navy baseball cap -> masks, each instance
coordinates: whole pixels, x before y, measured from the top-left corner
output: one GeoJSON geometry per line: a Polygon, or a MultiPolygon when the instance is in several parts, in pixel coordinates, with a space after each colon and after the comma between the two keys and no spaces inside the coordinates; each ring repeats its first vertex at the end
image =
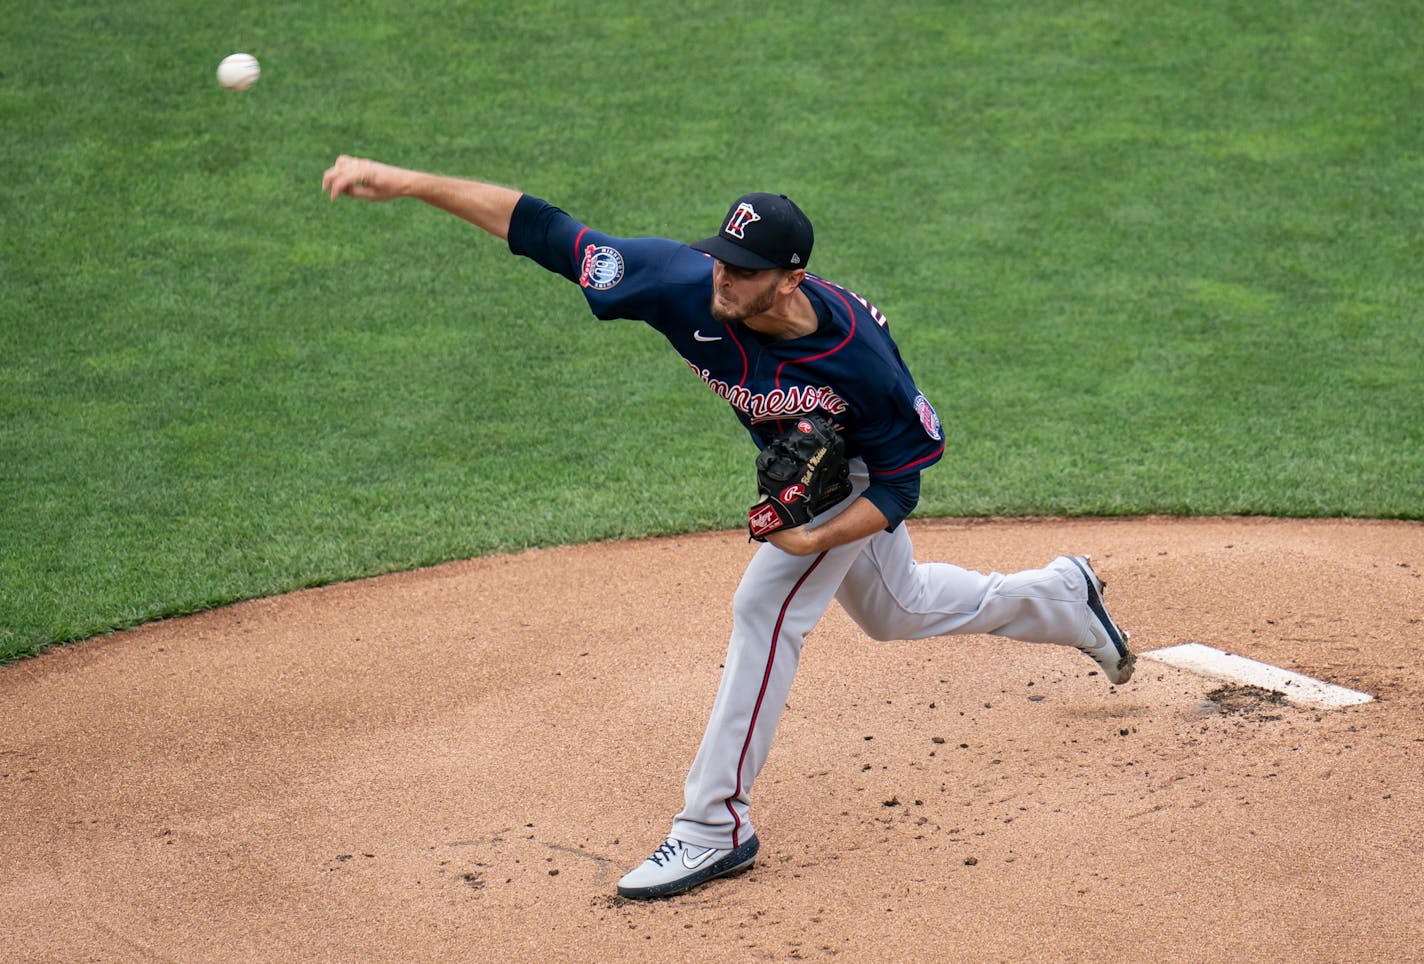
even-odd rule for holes
{"type": "Polygon", "coordinates": [[[715,236],[695,243],[690,246],[730,265],[753,270],[806,268],[813,244],[813,231],[810,221],[797,205],[784,195],[753,193],[738,198],[729,209],[720,232],[715,236]]]}

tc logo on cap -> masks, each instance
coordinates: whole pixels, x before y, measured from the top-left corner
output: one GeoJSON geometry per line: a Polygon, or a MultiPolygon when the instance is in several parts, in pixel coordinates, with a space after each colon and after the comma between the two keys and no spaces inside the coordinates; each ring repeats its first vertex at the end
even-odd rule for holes
{"type": "Polygon", "coordinates": [[[810,256],[814,238],[811,224],[802,211],[785,194],[749,193],[741,196],[728,208],[722,227],[714,237],[693,243],[691,247],[729,265],[746,270],[794,269],[804,266],[810,256]],[[751,225],[759,222],[760,226],[752,230],[751,225]]]}
{"type": "Polygon", "coordinates": [[[748,224],[762,220],[750,203],[741,202],[735,209],[730,216],[725,229],[727,233],[739,239],[745,239],[745,230],[748,224]]]}

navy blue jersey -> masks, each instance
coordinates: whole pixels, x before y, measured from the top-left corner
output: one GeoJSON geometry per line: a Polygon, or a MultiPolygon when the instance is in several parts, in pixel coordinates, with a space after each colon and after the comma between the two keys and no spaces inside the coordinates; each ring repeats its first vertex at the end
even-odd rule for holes
{"type": "Polygon", "coordinates": [[[796,417],[819,409],[841,429],[849,456],[865,460],[872,482],[865,494],[895,526],[915,507],[920,471],[938,461],[944,452],[943,430],[933,406],[917,388],[888,331],[885,317],[861,296],[809,273],[800,287],[818,314],[818,330],[808,336],[784,340],[765,336],[740,324],[726,325],[710,315],[713,258],[679,242],[663,238],[618,238],[593,230],[544,201],[525,194],[515,208],[508,238],[510,249],[579,284],[593,313],[600,319],[637,319],[660,331],[706,386],[728,402],[760,447],[787,429],[796,417]]]}

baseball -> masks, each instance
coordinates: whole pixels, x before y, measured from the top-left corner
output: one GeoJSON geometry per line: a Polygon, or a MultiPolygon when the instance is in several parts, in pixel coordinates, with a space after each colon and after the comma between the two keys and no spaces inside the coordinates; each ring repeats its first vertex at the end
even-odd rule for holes
{"type": "Polygon", "coordinates": [[[217,69],[217,79],[222,86],[231,91],[245,91],[254,85],[260,76],[260,66],[255,57],[246,53],[233,53],[222,60],[217,69]]]}

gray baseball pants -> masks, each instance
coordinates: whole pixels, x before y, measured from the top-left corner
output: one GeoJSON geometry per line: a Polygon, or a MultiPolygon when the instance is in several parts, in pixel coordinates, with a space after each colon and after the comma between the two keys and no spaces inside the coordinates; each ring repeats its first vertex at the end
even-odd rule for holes
{"type": "MultiPolygon", "coordinates": [[[[730,849],[748,840],[753,832],[749,812],[750,790],[767,757],[796,672],[804,639],[835,598],[871,638],[884,641],[957,634],[993,634],[1028,642],[1075,645],[1089,638],[1086,578],[1076,566],[1062,557],[1041,568],[1010,574],[983,574],[945,563],[916,563],[905,524],[815,556],[795,557],[766,543],[755,553],[734,595],[732,630],[722,677],[705,734],[686,780],[684,808],[674,819],[670,836],[697,846],[730,849]]],[[[811,524],[823,523],[853,502],[869,481],[862,462],[852,462],[853,495],[811,524]]]]}

